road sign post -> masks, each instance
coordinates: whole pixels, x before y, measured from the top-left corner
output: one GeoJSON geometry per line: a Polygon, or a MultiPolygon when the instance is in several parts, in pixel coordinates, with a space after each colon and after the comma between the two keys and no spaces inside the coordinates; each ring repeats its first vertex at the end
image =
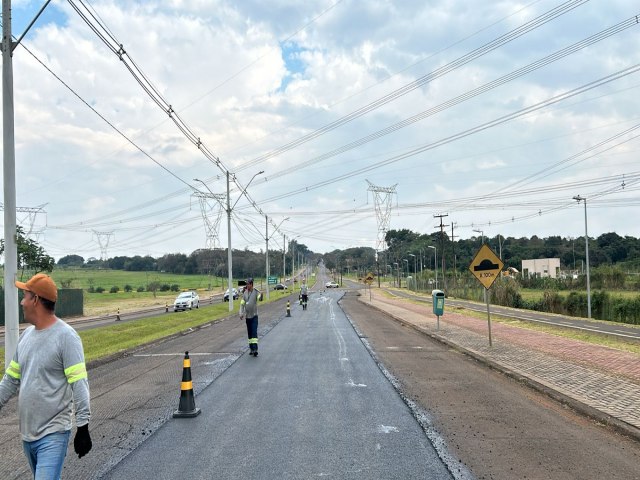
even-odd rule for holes
{"type": "Polygon", "coordinates": [[[470,271],[485,288],[485,297],[487,308],[488,329],[489,337],[489,345],[492,346],[491,326],[490,315],[490,288],[501,273],[502,269],[504,265],[500,258],[494,253],[488,245],[483,244],[474,257],[469,267],[470,271]]]}

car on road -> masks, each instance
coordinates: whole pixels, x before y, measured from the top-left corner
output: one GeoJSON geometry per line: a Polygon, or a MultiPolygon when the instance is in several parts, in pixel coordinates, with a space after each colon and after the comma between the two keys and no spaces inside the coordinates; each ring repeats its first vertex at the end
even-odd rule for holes
{"type": "MultiPolygon", "coordinates": [[[[238,299],[239,298],[239,294],[237,289],[233,288],[232,289],[232,295],[234,300],[238,299]]],[[[229,301],[229,289],[226,289],[228,290],[224,293],[223,300],[224,302],[229,301]]]]}
{"type": "Polygon", "coordinates": [[[338,288],[339,286],[339,284],[335,282],[331,281],[330,281],[325,284],[325,288],[338,288]]]}
{"type": "Polygon", "coordinates": [[[191,310],[194,308],[199,308],[199,296],[197,292],[193,291],[188,291],[180,293],[174,302],[174,312],[187,310],[187,309],[191,310]]]}
{"type": "Polygon", "coordinates": [[[285,284],[279,283],[273,287],[275,291],[276,290],[285,290],[286,288],[285,284]]]}

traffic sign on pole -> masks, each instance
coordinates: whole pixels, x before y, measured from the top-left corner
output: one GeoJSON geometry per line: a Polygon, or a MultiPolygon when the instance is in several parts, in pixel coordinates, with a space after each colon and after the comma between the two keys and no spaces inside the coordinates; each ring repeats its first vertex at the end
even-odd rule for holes
{"type": "Polygon", "coordinates": [[[470,271],[486,289],[489,289],[493,283],[498,277],[504,265],[500,259],[487,244],[483,244],[476,254],[469,267],[470,271]]]}
{"type": "Polygon", "coordinates": [[[277,284],[278,277],[274,276],[269,276],[268,279],[268,284],[270,285],[277,284]]]}

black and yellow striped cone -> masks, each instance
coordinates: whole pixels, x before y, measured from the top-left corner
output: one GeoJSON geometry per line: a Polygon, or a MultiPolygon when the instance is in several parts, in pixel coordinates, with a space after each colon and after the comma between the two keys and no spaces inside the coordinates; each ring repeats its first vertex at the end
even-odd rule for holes
{"type": "Polygon", "coordinates": [[[190,358],[187,350],[183,363],[183,372],[181,386],[181,390],[178,410],[173,413],[173,418],[194,417],[200,414],[201,410],[195,406],[195,401],[192,382],[190,366],[190,358]]]}

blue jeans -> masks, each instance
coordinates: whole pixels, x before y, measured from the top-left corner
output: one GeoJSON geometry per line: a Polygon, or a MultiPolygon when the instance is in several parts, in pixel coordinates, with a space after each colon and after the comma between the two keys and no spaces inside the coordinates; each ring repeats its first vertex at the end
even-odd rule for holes
{"type": "Polygon", "coordinates": [[[70,431],[49,434],[38,440],[30,442],[23,441],[23,448],[29,462],[35,480],[59,480],[66,455],[70,436],[70,431]]]}

